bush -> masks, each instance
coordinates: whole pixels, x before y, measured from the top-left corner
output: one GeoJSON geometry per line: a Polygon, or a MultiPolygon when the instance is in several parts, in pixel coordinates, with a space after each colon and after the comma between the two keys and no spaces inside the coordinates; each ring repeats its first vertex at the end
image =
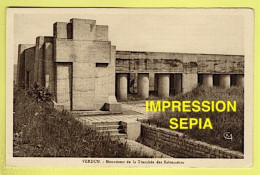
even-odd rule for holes
{"type": "Polygon", "coordinates": [[[37,85],[39,84],[35,82],[33,86],[28,90],[28,94],[34,96],[38,102],[40,101],[47,102],[52,100],[52,95],[54,95],[50,92],[49,92],[48,88],[45,88],[39,85],[37,85]]]}

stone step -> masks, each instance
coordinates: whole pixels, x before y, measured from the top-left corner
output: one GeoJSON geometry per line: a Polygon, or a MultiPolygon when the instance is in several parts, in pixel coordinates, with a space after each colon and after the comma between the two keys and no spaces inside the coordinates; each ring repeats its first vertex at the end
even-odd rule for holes
{"type": "Polygon", "coordinates": [[[109,129],[105,130],[98,130],[98,132],[102,132],[101,133],[113,135],[113,134],[124,133],[124,130],[120,129],[109,129]]]}
{"type": "Polygon", "coordinates": [[[120,121],[92,121],[92,123],[91,121],[92,125],[119,125],[120,123],[120,121]]]}
{"type": "Polygon", "coordinates": [[[72,114],[76,114],[78,116],[82,117],[86,116],[84,117],[91,116],[98,116],[109,115],[116,114],[114,115],[120,114],[123,112],[119,112],[113,111],[115,112],[107,111],[103,111],[99,110],[97,111],[71,111],[72,114]]]}
{"type": "Polygon", "coordinates": [[[72,114],[75,114],[82,117],[83,116],[91,116],[104,115],[108,115],[112,114],[108,111],[71,111],[72,114]]]}
{"type": "Polygon", "coordinates": [[[95,125],[95,128],[98,130],[102,130],[115,129],[120,129],[123,127],[119,125],[95,125]]]}
{"type": "Polygon", "coordinates": [[[114,134],[110,134],[110,137],[115,138],[122,138],[127,139],[127,134],[123,133],[118,133],[114,134]]]}

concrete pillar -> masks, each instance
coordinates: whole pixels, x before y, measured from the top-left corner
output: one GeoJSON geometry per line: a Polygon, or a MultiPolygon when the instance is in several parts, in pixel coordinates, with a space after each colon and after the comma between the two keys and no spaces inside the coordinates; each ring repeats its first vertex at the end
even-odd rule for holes
{"type": "Polygon", "coordinates": [[[138,80],[137,84],[138,90],[138,94],[141,99],[147,99],[149,96],[149,74],[139,73],[138,76],[138,80]]]}
{"type": "Polygon", "coordinates": [[[243,87],[244,85],[244,75],[236,75],[236,82],[237,86],[239,86],[243,87]]]}
{"type": "Polygon", "coordinates": [[[182,91],[182,78],[181,74],[174,74],[174,83],[175,95],[181,93],[182,91]]]}
{"type": "Polygon", "coordinates": [[[42,68],[41,66],[43,65],[39,62],[43,61],[43,50],[42,46],[44,45],[44,37],[42,36],[40,36],[36,38],[35,54],[34,71],[34,81],[39,83],[41,85],[42,81],[41,76],[42,78],[42,68]]]}
{"type": "Polygon", "coordinates": [[[196,73],[183,73],[182,89],[183,91],[181,92],[185,93],[191,91],[192,91],[192,89],[196,87],[198,83],[198,74],[196,73]]]}
{"type": "Polygon", "coordinates": [[[219,76],[220,86],[224,88],[230,88],[230,83],[231,85],[230,80],[230,75],[228,74],[224,74],[226,75],[221,75],[219,76]]]}
{"type": "Polygon", "coordinates": [[[203,74],[202,77],[202,84],[206,86],[211,87],[213,86],[213,75],[211,74],[203,74]]]}
{"type": "Polygon", "coordinates": [[[45,88],[49,88],[50,76],[49,75],[45,75],[45,88]]]}
{"type": "Polygon", "coordinates": [[[155,89],[154,87],[155,83],[154,85],[155,81],[155,74],[153,73],[149,73],[149,91],[154,91],[155,89]]]}
{"type": "Polygon", "coordinates": [[[136,93],[137,91],[137,73],[130,73],[129,75],[129,79],[128,90],[130,93],[136,93]]]}
{"type": "Polygon", "coordinates": [[[159,74],[158,77],[158,93],[159,97],[165,98],[169,98],[170,90],[170,75],[168,74],[159,74]]]}
{"type": "Polygon", "coordinates": [[[18,56],[17,73],[17,85],[24,88],[25,84],[25,73],[26,75],[25,68],[25,53],[24,51],[29,48],[33,47],[35,45],[29,44],[20,44],[18,47],[18,56]]]}
{"type": "Polygon", "coordinates": [[[157,92],[158,92],[158,74],[154,74],[154,91],[157,92]]]}
{"type": "Polygon", "coordinates": [[[127,101],[127,88],[128,90],[127,86],[128,88],[127,78],[127,74],[118,74],[117,79],[117,96],[118,100],[123,101],[127,101]]]}
{"type": "Polygon", "coordinates": [[[44,67],[45,81],[45,85],[46,89],[48,87],[50,92],[54,93],[55,89],[54,78],[54,65],[53,48],[53,44],[49,42],[47,42],[45,43],[44,56],[44,67]]]}

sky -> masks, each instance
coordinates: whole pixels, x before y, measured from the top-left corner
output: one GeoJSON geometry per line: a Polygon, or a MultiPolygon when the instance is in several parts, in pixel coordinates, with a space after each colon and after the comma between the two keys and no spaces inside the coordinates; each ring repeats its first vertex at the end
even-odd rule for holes
{"type": "Polygon", "coordinates": [[[35,38],[38,36],[53,36],[53,23],[58,22],[68,22],[72,18],[94,19],[98,25],[109,25],[109,40],[116,46],[117,50],[146,51],[165,52],[192,53],[217,54],[244,55],[244,35],[245,25],[244,16],[233,10],[205,10],[171,9],[102,9],[104,8],[94,9],[30,9],[28,8],[15,11],[13,20],[14,34],[13,32],[14,44],[14,62],[17,63],[18,44],[35,44],[35,38]]]}

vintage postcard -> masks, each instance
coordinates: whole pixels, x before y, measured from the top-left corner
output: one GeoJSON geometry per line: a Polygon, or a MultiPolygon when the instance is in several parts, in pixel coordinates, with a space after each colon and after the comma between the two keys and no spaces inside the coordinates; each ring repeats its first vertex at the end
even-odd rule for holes
{"type": "Polygon", "coordinates": [[[127,8],[8,8],[7,13],[7,30],[6,43],[7,47],[6,68],[7,93],[6,104],[6,158],[7,166],[38,167],[189,167],[242,168],[251,167],[253,162],[253,73],[254,13],[252,9],[183,9],[167,8],[163,9],[127,8]]]}

